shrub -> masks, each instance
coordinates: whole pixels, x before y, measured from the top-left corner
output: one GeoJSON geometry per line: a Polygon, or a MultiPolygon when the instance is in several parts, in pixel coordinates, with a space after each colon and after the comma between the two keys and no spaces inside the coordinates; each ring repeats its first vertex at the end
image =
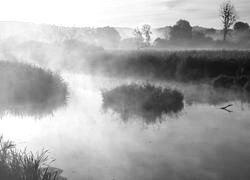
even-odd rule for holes
{"type": "Polygon", "coordinates": [[[129,85],[125,85],[121,86],[109,91],[105,91],[102,93],[103,97],[103,105],[104,109],[111,109],[118,113],[122,116],[123,120],[127,120],[132,115],[136,115],[142,117],[147,123],[151,123],[156,121],[158,117],[159,117],[163,114],[175,114],[181,111],[183,107],[183,95],[176,90],[167,89],[167,88],[163,89],[159,87],[155,87],[148,84],[141,86],[134,84],[129,85]]]}
{"type": "Polygon", "coordinates": [[[47,70],[29,65],[17,62],[0,61],[0,90],[0,111],[3,112],[8,111],[13,113],[22,114],[38,114],[51,113],[55,109],[65,104],[66,102],[68,91],[66,85],[60,76],[47,70]]]}

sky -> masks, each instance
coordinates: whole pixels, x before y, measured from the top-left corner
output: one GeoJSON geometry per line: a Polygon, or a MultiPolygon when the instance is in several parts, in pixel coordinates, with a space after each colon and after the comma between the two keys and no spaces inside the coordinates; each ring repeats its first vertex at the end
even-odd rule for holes
{"type": "MultiPolygon", "coordinates": [[[[153,27],[160,27],[174,25],[178,19],[185,19],[189,21],[192,26],[199,25],[199,26],[219,28],[221,27],[219,16],[219,8],[223,0],[38,0],[0,0],[0,21],[15,21],[39,23],[51,24],[67,26],[74,26],[79,27],[86,26],[91,27],[104,26],[127,27],[137,27],[143,24],[149,24],[153,27]]],[[[235,6],[239,19],[240,20],[250,23],[250,0],[230,0],[235,6]]]]}

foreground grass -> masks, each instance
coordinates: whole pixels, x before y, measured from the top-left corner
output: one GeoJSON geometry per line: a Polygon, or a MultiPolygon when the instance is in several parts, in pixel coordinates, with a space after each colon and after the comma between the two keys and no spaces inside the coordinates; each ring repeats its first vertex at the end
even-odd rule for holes
{"type": "Polygon", "coordinates": [[[48,164],[50,163],[49,159],[47,155],[47,151],[42,151],[41,153],[37,154],[36,155],[31,152],[27,152],[26,150],[22,151],[18,150],[13,142],[9,141],[4,141],[2,137],[0,137],[0,179],[3,180],[63,180],[67,179],[60,176],[59,177],[60,170],[51,170],[51,169],[48,164]]]}
{"type": "Polygon", "coordinates": [[[51,113],[55,109],[65,104],[67,99],[68,90],[66,85],[60,76],[47,70],[33,66],[22,63],[16,62],[0,61],[0,111],[2,112],[9,111],[13,113],[20,114],[38,114],[51,113]]]}
{"type": "Polygon", "coordinates": [[[127,121],[129,117],[135,115],[142,117],[147,123],[152,123],[156,121],[158,117],[165,113],[166,114],[173,114],[177,113],[182,110],[183,106],[183,95],[178,91],[165,88],[165,89],[159,87],[155,87],[148,84],[141,86],[134,84],[129,85],[125,85],[121,86],[109,91],[103,91],[103,105],[104,109],[111,109],[121,115],[123,120],[127,121]]]}
{"type": "Polygon", "coordinates": [[[189,81],[210,80],[219,76],[219,75],[223,75],[235,77],[243,75],[246,76],[250,76],[250,51],[174,51],[142,50],[140,51],[115,51],[97,54],[97,55],[90,57],[89,66],[91,72],[96,73],[103,73],[108,75],[131,76],[137,76],[150,77],[162,79],[172,79],[184,81],[189,81]]]}

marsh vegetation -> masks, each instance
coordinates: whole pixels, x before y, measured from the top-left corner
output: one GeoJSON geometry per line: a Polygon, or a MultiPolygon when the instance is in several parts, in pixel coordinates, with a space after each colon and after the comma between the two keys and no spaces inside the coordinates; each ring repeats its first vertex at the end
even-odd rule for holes
{"type": "Polygon", "coordinates": [[[63,80],[59,75],[48,70],[44,70],[44,69],[23,63],[19,62],[0,61],[0,82],[1,80],[0,89],[0,113],[12,113],[22,115],[37,115],[50,114],[56,109],[66,104],[68,92],[66,83],[63,80]]]}
{"type": "MultiPolygon", "coordinates": [[[[227,2],[220,7],[220,17],[222,21],[223,29],[218,29],[194,26],[188,20],[180,19],[174,25],[155,28],[146,23],[139,28],[99,27],[92,28],[84,27],[67,27],[51,25],[15,22],[0,22],[0,58],[7,61],[0,61],[0,132],[20,145],[20,151],[14,143],[0,139],[0,180],[61,180],[62,170],[50,166],[47,151],[35,154],[24,149],[26,145],[34,149],[45,147],[57,158],[58,167],[62,167],[66,176],[74,180],[90,179],[163,180],[191,180],[196,179],[223,180],[250,179],[249,135],[250,123],[250,29],[248,23],[239,21],[233,4],[227,2]]],[[[164,4],[169,6],[185,2],[170,0],[164,4]]],[[[138,1],[141,7],[144,3],[138,1]]],[[[117,6],[112,3],[112,8],[117,6]]]]}
{"type": "Polygon", "coordinates": [[[13,142],[9,141],[5,141],[1,135],[0,140],[0,179],[7,180],[63,180],[67,179],[60,176],[61,170],[49,166],[52,162],[52,158],[51,160],[48,156],[48,151],[44,150],[43,150],[39,153],[35,154],[31,152],[28,152],[28,150],[21,150],[17,149],[15,144],[13,142]]]}
{"type": "Polygon", "coordinates": [[[243,76],[250,76],[250,52],[246,51],[172,51],[167,51],[150,50],[146,51],[122,51],[108,52],[104,54],[101,54],[90,59],[90,67],[93,73],[99,71],[113,75],[127,76],[131,75],[142,76],[142,77],[149,76],[166,80],[173,79],[184,81],[189,81],[210,80],[221,75],[234,76],[232,77],[243,76]]]}
{"type": "Polygon", "coordinates": [[[111,109],[116,112],[119,113],[124,121],[128,121],[131,116],[138,116],[142,118],[147,123],[154,123],[164,114],[169,115],[173,115],[178,113],[184,108],[183,99],[184,98],[182,94],[176,90],[172,90],[167,88],[156,87],[149,84],[141,85],[132,84],[130,85],[123,85],[109,91],[103,91],[102,93],[103,101],[103,105],[104,109],[111,109]]]}

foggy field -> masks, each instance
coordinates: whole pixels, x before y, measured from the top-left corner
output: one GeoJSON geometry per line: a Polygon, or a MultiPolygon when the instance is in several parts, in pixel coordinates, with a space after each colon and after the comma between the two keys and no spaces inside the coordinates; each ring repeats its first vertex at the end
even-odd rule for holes
{"type": "Polygon", "coordinates": [[[47,70],[30,65],[22,63],[16,62],[0,61],[0,100],[0,113],[8,113],[34,115],[38,116],[43,114],[52,113],[54,109],[56,109],[66,104],[68,91],[67,86],[63,80],[60,76],[47,70]]]}

